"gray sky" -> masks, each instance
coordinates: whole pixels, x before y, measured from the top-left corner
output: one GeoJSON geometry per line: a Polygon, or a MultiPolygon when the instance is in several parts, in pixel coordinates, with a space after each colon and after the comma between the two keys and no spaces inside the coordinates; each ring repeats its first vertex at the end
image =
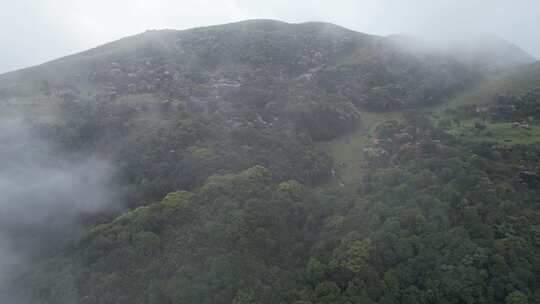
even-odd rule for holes
{"type": "Polygon", "coordinates": [[[147,29],[159,29],[166,28],[179,29],[258,18],[270,18],[291,22],[314,21],[325,21],[335,23],[362,32],[385,35],[393,33],[402,33],[453,36],[468,32],[493,33],[513,42],[540,59],[540,1],[534,0],[325,0],[145,0],[0,0],[0,73],[37,64],[96,46],[125,36],[142,32],[147,29]]]}

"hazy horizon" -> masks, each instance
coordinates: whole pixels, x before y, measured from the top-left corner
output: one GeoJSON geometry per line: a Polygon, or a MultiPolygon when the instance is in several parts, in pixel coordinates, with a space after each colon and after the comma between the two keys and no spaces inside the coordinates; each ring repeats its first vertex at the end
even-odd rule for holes
{"type": "Polygon", "coordinates": [[[179,3],[169,0],[146,1],[126,0],[111,2],[100,0],[91,2],[59,0],[54,2],[22,0],[15,3],[0,0],[5,8],[0,14],[0,38],[7,47],[0,49],[0,73],[12,71],[46,62],[152,29],[184,29],[256,19],[270,19],[293,23],[313,21],[330,22],[360,32],[377,35],[404,34],[445,37],[458,36],[473,33],[493,34],[513,43],[536,58],[540,58],[540,43],[534,35],[534,30],[540,27],[540,4],[533,1],[508,2],[479,0],[457,3],[450,1],[418,1],[413,5],[387,0],[382,1],[368,0],[363,1],[337,0],[330,5],[321,0],[311,1],[298,1],[292,4],[282,0],[268,2],[240,0],[216,1],[183,1],[179,3]],[[33,22],[26,21],[21,15],[28,16],[33,22]]]}

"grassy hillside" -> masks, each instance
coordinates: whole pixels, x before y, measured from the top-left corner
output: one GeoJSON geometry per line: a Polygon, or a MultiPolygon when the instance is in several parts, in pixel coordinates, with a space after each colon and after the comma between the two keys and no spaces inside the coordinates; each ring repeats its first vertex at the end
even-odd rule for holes
{"type": "MultiPolygon", "coordinates": [[[[494,97],[498,94],[511,94],[518,95],[540,87],[540,64],[536,63],[516,68],[487,77],[476,85],[447,99],[443,102],[435,106],[422,107],[416,110],[427,113],[432,112],[434,121],[438,122],[449,117],[445,112],[449,109],[454,109],[464,106],[481,105],[494,102],[494,97]]],[[[400,112],[377,112],[366,110],[362,111],[362,127],[351,134],[320,144],[330,154],[335,161],[336,183],[344,185],[356,185],[363,175],[369,169],[361,167],[364,161],[362,151],[372,143],[376,126],[387,120],[402,120],[403,118],[400,112]]],[[[540,136],[538,126],[531,126],[530,131],[522,128],[513,128],[511,123],[499,123],[489,124],[486,130],[478,130],[474,128],[475,120],[468,120],[452,129],[452,134],[461,136],[472,142],[490,141],[505,145],[524,144],[530,144],[540,142],[540,136]]]]}
{"type": "Polygon", "coordinates": [[[493,101],[493,97],[497,94],[517,94],[524,93],[540,86],[540,64],[539,62],[513,69],[487,77],[485,80],[472,88],[459,93],[452,97],[446,102],[433,108],[437,112],[441,112],[449,108],[453,108],[465,105],[489,103],[493,101]]]}
{"type": "Polygon", "coordinates": [[[354,132],[329,141],[319,143],[320,147],[330,155],[334,161],[334,166],[335,176],[332,180],[333,184],[337,185],[341,187],[350,186],[354,187],[358,185],[362,177],[368,170],[365,166],[365,160],[363,156],[365,148],[371,146],[374,139],[375,128],[380,124],[388,120],[401,120],[403,116],[398,112],[380,112],[364,111],[362,114],[362,124],[360,128],[354,132]]]}

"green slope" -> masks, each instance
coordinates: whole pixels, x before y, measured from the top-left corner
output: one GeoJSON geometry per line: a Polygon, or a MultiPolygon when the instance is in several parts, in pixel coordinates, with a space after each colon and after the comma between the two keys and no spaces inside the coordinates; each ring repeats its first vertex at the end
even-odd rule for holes
{"type": "Polygon", "coordinates": [[[540,87],[540,62],[513,69],[508,71],[489,76],[483,81],[476,85],[472,88],[458,94],[442,104],[433,108],[434,112],[443,112],[445,109],[458,107],[464,105],[481,104],[491,102],[495,94],[518,94],[527,92],[529,90],[540,87]]]}
{"type": "Polygon", "coordinates": [[[58,248],[54,257],[37,255],[12,285],[28,303],[72,304],[165,303],[251,304],[410,303],[532,303],[540,298],[540,286],[538,184],[540,130],[536,124],[528,130],[512,128],[508,121],[491,123],[481,130],[469,119],[445,129],[436,127],[449,108],[490,102],[495,93],[511,92],[515,95],[540,86],[540,66],[536,64],[495,75],[486,75],[484,69],[458,62],[452,55],[416,54],[390,39],[362,34],[324,23],[288,24],[267,19],[181,31],[155,31],[134,36],[41,66],[0,76],[0,100],[3,118],[22,113],[40,123],[28,122],[42,135],[59,146],[59,151],[108,158],[118,167],[115,178],[125,195],[110,204],[126,205],[129,211],[84,218],[89,233],[70,248],[58,248]],[[363,149],[374,147],[375,128],[389,119],[398,122],[383,129],[388,140],[376,147],[386,151],[376,162],[363,157],[363,149]],[[420,118],[405,120],[404,109],[415,114],[434,112],[434,126],[420,118]],[[499,145],[481,146],[485,140],[499,145]]]}

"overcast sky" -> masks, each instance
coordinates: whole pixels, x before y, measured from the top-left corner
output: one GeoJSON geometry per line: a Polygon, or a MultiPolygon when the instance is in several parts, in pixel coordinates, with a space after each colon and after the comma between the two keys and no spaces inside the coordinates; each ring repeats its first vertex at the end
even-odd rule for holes
{"type": "Polygon", "coordinates": [[[0,73],[37,64],[80,51],[126,36],[152,29],[172,28],[179,29],[258,18],[277,19],[290,22],[323,21],[335,23],[362,32],[385,35],[395,33],[442,35],[459,35],[464,32],[493,33],[513,42],[540,59],[540,1],[536,0],[326,0],[129,0],[0,0],[0,73]]]}

